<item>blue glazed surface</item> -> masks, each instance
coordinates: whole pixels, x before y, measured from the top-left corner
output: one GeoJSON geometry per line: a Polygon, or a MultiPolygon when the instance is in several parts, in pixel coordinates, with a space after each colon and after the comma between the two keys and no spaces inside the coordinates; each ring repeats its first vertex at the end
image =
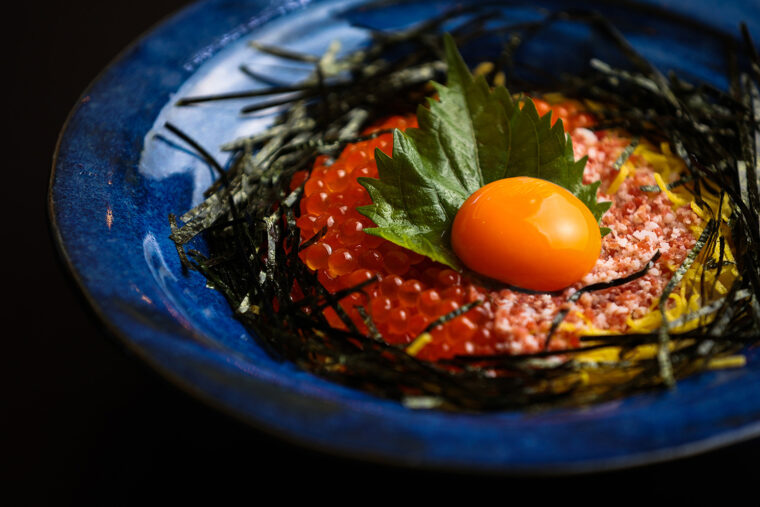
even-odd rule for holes
{"type": "MultiPolygon", "coordinates": [[[[352,1],[231,0],[202,2],[185,9],[129,48],[96,80],[73,111],[61,137],[51,187],[52,217],[63,253],[95,309],[111,328],[134,350],[171,379],[205,399],[261,427],[306,444],[336,452],[397,463],[491,471],[574,470],[626,465],[664,459],[760,434],[760,351],[749,351],[746,369],[714,372],[682,381],[674,391],[641,395],[588,408],[537,413],[508,412],[477,415],[408,410],[393,401],[383,400],[321,380],[270,358],[232,317],[226,302],[196,274],[183,275],[169,235],[167,214],[184,212],[197,202],[212,176],[208,167],[173,140],[161,126],[170,119],[214,152],[221,142],[264,127],[273,117],[239,118],[239,103],[178,109],[171,104],[179,96],[252,87],[236,70],[241,61],[272,72],[277,62],[245,48],[245,41],[254,38],[318,54],[336,36],[347,49],[362,43],[367,33],[351,25],[398,28],[442,10],[452,2],[411,2],[384,12],[351,9],[352,1]]],[[[641,52],[664,69],[675,67],[678,71],[725,87],[720,48],[711,32],[627,7],[605,7],[641,52]],[[640,20],[647,19],[647,31],[638,30],[640,20]]],[[[708,2],[649,1],[733,35],[738,21],[745,19],[756,39],[760,39],[758,6],[752,1],[723,2],[718,12],[708,2]]],[[[278,79],[291,82],[303,76],[303,70],[279,68],[278,79]]],[[[562,28],[576,38],[591,37],[570,24],[562,28]]],[[[560,55],[555,65],[572,65],[578,55],[560,55]]],[[[547,48],[537,43],[534,57],[552,57],[547,48]]],[[[515,9],[515,16],[532,16],[531,11],[515,9]]],[[[554,7],[564,2],[546,0],[540,4],[554,7]]]]}

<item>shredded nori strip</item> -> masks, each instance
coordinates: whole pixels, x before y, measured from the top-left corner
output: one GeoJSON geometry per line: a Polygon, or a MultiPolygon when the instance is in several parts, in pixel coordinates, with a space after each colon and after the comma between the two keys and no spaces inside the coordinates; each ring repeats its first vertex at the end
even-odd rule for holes
{"type": "MultiPolygon", "coordinates": [[[[544,13],[544,19],[527,23],[510,23],[491,5],[458,7],[408,29],[395,32],[373,31],[371,44],[339,59],[333,46],[321,57],[255,43],[255,49],[313,69],[308,78],[298,85],[284,84],[241,65],[241,70],[257,80],[272,84],[271,89],[179,99],[178,107],[211,101],[276,96],[241,108],[242,113],[288,105],[269,130],[224,145],[231,157],[225,169],[178,127],[167,124],[165,128],[193,148],[221,176],[206,192],[206,201],[179,217],[170,214],[171,233],[184,269],[199,271],[228,300],[236,316],[276,360],[288,360],[317,375],[419,408],[481,411],[584,404],[617,398],[646,389],[671,386],[680,378],[709,368],[711,359],[736,353],[760,340],[760,119],[760,57],[745,25],[736,41],[716,32],[728,50],[729,93],[703,83],[693,84],[673,75],[666,77],[636,51],[607,19],[596,13],[577,9],[544,13]],[[288,185],[296,171],[310,170],[317,154],[335,158],[346,145],[365,138],[360,131],[379,118],[413,111],[426,95],[425,82],[443,77],[442,48],[439,33],[444,23],[457,25],[450,29],[460,47],[494,36],[504,43],[487,78],[504,72],[512,92],[535,94],[548,89],[603,107],[597,129],[624,128],[634,139],[615,164],[618,169],[632,153],[640,138],[670,142],[687,167],[687,174],[666,187],[690,191],[699,206],[708,195],[730,203],[733,213],[728,221],[718,214],[710,218],[698,242],[660,296],[661,325],[656,332],[582,337],[579,349],[551,350],[551,338],[574,302],[585,292],[609,289],[643,276],[659,257],[657,253],[644,268],[621,279],[585,287],[574,293],[555,317],[541,352],[521,355],[467,355],[432,362],[417,359],[406,347],[385,343],[365,306],[356,306],[367,330],[362,333],[339,302],[346,296],[362,292],[374,279],[331,295],[298,257],[299,251],[322,238],[326,228],[302,242],[296,222],[303,185],[290,192],[288,185]],[[542,30],[567,19],[586,24],[617,48],[631,66],[621,69],[594,58],[584,76],[551,76],[514,58],[542,30]],[[699,258],[704,306],[694,313],[668,321],[668,297],[699,258]],[[724,256],[729,245],[740,275],[721,298],[704,280],[706,270],[715,270],[715,279],[728,263],[724,256]],[[581,374],[592,370],[599,373],[627,371],[628,379],[586,385],[581,374]],[[577,361],[580,353],[619,346],[618,361],[577,361]],[[657,345],[655,357],[634,358],[631,353],[640,345],[657,345]],[[518,76],[518,64],[544,78],[543,83],[518,76]],[[345,327],[333,328],[323,311],[334,311],[345,327]],[[678,326],[699,318],[700,325],[686,332],[673,332],[678,326]],[[200,237],[206,243],[206,255],[191,246],[200,237]]],[[[476,301],[433,322],[419,337],[476,305],[476,301]]],[[[641,190],[659,192],[653,185],[641,190]]]]}

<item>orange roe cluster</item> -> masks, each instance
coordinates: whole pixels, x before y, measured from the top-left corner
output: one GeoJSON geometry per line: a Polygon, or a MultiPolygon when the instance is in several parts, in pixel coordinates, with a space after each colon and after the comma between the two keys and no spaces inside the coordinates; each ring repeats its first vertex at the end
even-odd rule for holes
{"type": "MultiPolygon", "coordinates": [[[[530,294],[505,288],[490,292],[442,265],[363,231],[374,224],[355,209],[371,203],[369,195],[356,179],[361,176],[378,177],[373,153],[377,147],[390,156],[392,149],[392,134],[382,134],[374,139],[347,146],[335,162],[319,156],[311,175],[301,171],[292,179],[291,188],[304,184],[300,218],[296,221],[304,241],[326,226],[327,232],[318,242],[300,252],[301,259],[313,270],[324,287],[333,293],[376,277],[379,281],[366,286],[363,291],[343,299],[340,304],[361,332],[368,331],[356,307],[363,305],[388,343],[408,344],[437,318],[478,299],[483,304],[431,331],[432,339],[420,349],[414,348],[420,358],[430,360],[473,354],[522,354],[542,351],[553,319],[562,308],[570,313],[553,337],[549,348],[556,350],[577,347],[581,330],[587,326],[610,332],[626,332],[629,319],[643,318],[671,278],[674,267],[681,264],[697,240],[693,230],[701,220],[688,205],[675,205],[664,192],[648,194],[640,188],[656,184],[654,164],[635,152],[629,158],[633,171],[622,175],[614,163],[631,140],[613,130],[588,130],[596,121],[576,100],[553,104],[533,98],[538,114],[552,113],[552,121],[562,118],[565,130],[572,136],[575,158],[588,157],[583,176],[584,183],[601,181],[598,198],[612,201],[609,211],[602,217],[602,224],[613,231],[602,238],[602,252],[593,270],[581,280],[557,294],[530,294]],[[662,255],[646,275],[622,286],[585,294],[572,305],[566,299],[583,286],[609,281],[642,269],[657,250],[662,255]]],[[[386,129],[416,127],[416,118],[396,116],[364,132],[371,133],[386,129]]],[[[333,327],[345,328],[335,311],[329,308],[324,314],[333,327]]]]}
{"type": "Polygon", "coordinates": [[[572,132],[578,128],[586,128],[594,125],[596,120],[593,114],[584,110],[580,102],[573,100],[567,100],[562,102],[551,104],[543,99],[533,98],[532,100],[540,117],[550,112],[552,113],[551,120],[551,124],[554,125],[558,119],[562,119],[565,132],[572,132]]]}
{"type": "MultiPolygon", "coordinates": [[[[432,340],[417,353],[418,358],[432,360],[466,354],[495,354],[502,348],[494,345],[500,341],[494,329],[495,307],[487,290],[473,284],[458,273],[445,266],[381,238],[365,233],[364,229],[376,226],[371,220],[357,212],[356,207],[372,204],[369,194],[356,180],[360,177],[379,177],[374,155],[376,148],[391,156],[393,143],[392,134],[387,133],[370,140],[350,144],[333,163],[325,156],[318,157],[310,176],[306,179],[297,225],[300,229],[302,241],[307,241],[326,226],[327,232],[320,240],[300,252],[300,258],[309,268],[317,272],[318,281],[331,293],[351,287],[376,277],[378,281],[343,299],[340,304],[362,333],[369,332],[356,306],[364,306],[386,343],[408,345],[438,318],[476,300],[483,303],[460,316],[432,329],[432,340]]],[[[416,116],[393,116],[366,130],[364,135],[387,129],[418,127],[416,116]]],[[[344,329],[344,324],[333,309],[326,309],[325,316],[333,327],[344,329]]],[[[294,177],[290,187],[295,188],[305,180],[307,174],[301,173],[294,177]]],[[[555,347],[565,347],[575,345],[558,341],[555,347]]],[[[590,121],[584,115],[577,121],[590,121]]]]}

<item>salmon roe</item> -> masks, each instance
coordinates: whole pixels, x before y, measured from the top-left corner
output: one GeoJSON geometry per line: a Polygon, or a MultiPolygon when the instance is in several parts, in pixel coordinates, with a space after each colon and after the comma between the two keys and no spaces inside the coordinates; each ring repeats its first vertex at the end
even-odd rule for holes
{"type": "MultiPolygon", "coordinates": [[[[364,307],[386,342],[401,345],[410,343],[436,319],[476,300],[483,303],[460,316],[432,329],[432,340],[419,350],[417,358],[433,360],[467,354],[530,353],[541,349],[552,320],[570,294],[581,286],[625,275],[645,264],[658,247],[663,254],[660,262],[677,263],[685,257],[695,240],[688,227],[699,219],[687,207],[673,212],[665,194],[649,197],[639,190],[640,186],[653,184],[652,171],[642,159],[634,176],[623,182],[616,196],[599,193],[614,202],[602,222],[616,232],[603,238],[603,252],[592,273],[560,295],[516,293],[507,289],[488,292],[456,271],[366,232],[375,224],[355,209],[372,203],[369,194],[357,181],[358,177],[378,177],[375,148],[392,155],[392,134],[382,134],[373,139],[348,145],[336,160],[318,156],[310,175],[305,172],[295,174],[290,189],[305,184],[297,225],[305,242],[326,226],[327,232],[321,239],[298,254],[328,292],[333,293],[376,278],[375,282],[364,287],[361,294],[353,294],[341,300],[340,304],[360,331],[369,333],[356,305],[364,307]]],[[[587,154],[589,158],[584,174],[584,183],[601,180],[603,189],[608,188],[618,173],[612,164],[630,140],[616,135],[587,130],[596,120],[576,100],[553,104],[533,98],[538,114],[552,113],[552,123],[560,118],[573,139],[576,159],[587,154]]],[[[647,309],[669,278],[669,273],[658,267],[632,284],[592,294],[584,294],[566,320],[577,323],[582,313],[596,325],[618,332],[625,331],[626,316],[647,309]]],[[[394,116],[366,130],[365,135],[386,129],[418,127],[415,116],[394,116]]],[[[551,343],[552,350],[579,346],[579,337],[572,333],[557,332],[551,343]]],[[[333,327],[346,328],[334,309],[328,308],[324,316],[333,327]]]]}
{"type": "MultiPolygon", "coordinates": [[[[475,286],[454,270],[364,231],[375,226],[371,220],[358,212],[355,208],[372,203],[369,193],[356,181],[358,177],[378,177],[374,150],[379,149],[389,156],[392,152],[392,134],[382,134],[373,139],[350,144],[334,162],[323,155],[318,157],[311,173],[306,180],[300,206],[301,214],[296,223],[300,230],[302,241],[306,241],[326,226],[328,231],[320,240],[300,252],[300,258],[309,268],[318,272],[318,279],[328,291],[333,292],[376,278],[377,282],[364,287],[363,302],[353,295],[339,302],[361,332],[369,332],[356,306],[361,303],[372,318],[374,324],[387,342],[393,344],[408,344],[438,318],[475,300],[483,300],[483,304],[431,331],[432,341],[419,351],[418,357],[431,360],[462,354],[491,354],[499,351],[494,346],[494,310],[485,289],[475,286]]],[[[416,116],[393,116],[366,130],[364,135],[387,129],[418,127],[416,116]]],[[[346,328],[334,310],[327,309],[325,316],[333,327],[346,328]]],[[[291,189],[304,182],[305,172],[295,175],[291,189]]],[[[543,100],[536,103],[540,113],[544,109],[543,100]]]]}

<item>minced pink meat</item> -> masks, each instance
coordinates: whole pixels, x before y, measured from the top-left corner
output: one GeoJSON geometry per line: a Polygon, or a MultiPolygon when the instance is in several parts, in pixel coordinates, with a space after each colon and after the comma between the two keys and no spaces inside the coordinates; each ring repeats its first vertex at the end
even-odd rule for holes
{"type": "MultiPolygon", "coordinates": [[[[582,127],[571,133],[576,158],[589,156],[584,173],[584,183],[600,180],[599,200],[611,201],[612,205],[602,219],[602,225],[612,230],[603,238],[601,255],[593,269],[580,281],[568,288],[559,296],[525,294],[505,289],[491,295],[491,308],[494,314],[493,329],[493,348],[498,352],[517,354],[536,352],[542,348],[554,317],[573,293],[583,286],[624,277],[642,269],[659,249],[661,256],[645,276],[621,286],[584,294],[571,307],[566,320],[570,323],[584,323],[576,312],[582,313],[596,328],[617,332],[626,332],[628,317],[639,318],[648,312],[674,273],[668,266],[679,266],[697,241],[690,227],[700,223],[700,218],[686,205],[675,210],[665,193],[643,192],[639,187],[655,184],[654,169],[641,157],[634,155],[630,159],[635,168],[611,196],[605,193],[619,172],[612,167],[631,139],[609,132],[595,133],[582,127]]],[[[560,349],[575,345],[578,337],[559,330],[552,339],[551,349],[560,349]]]]}

